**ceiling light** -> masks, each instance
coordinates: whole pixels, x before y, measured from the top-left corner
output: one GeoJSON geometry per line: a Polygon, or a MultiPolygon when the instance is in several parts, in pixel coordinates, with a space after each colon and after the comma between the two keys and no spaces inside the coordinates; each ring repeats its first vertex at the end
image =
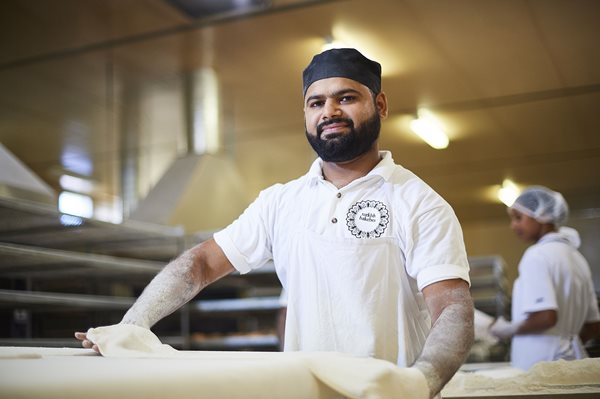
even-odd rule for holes
{"type": "Polygon", "coordinates": [[[59,179],[60,186],[65,190],[78,193],[84,193],[88,194],[92,192],[94,188],[94,184],[90,180],[66,174],[62,174],[59,179]]]}
{"type": "Polygon", "coordinates": [[[512,205],[520,193],[520,189],[513,181],[509,179],[505,179],[502,184],[497,193],[498,199],[508,207],[512,205]]]}
{"type": "Polygon", "coordinates": [[[65,191],[59,194],[58,203],[59,211],[64,214],[89,218],[93,216],[93,211],[94,207],[92,198],[88,196],[76,193],[65,191]]]}
{"type": "Polygon", "coordinates": [[[449,139],[443,129],[442,125],[432,113],[425,109],[419,109],[418,113],[418,117],[411,122],[410,126],[414,133],[416,134],[424,141],[432,147],[436,149],[443,149],[447,147],[449,143],[449,139]]]}

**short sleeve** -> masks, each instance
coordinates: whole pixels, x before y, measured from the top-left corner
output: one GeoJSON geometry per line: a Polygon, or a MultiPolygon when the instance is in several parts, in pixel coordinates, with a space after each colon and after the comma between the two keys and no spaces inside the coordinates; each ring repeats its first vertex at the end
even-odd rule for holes
{"type": "Polygon", "coordinates": [[[431,205],[425,211],[416,213],[409,226],[406,230],[408,234],[406,241],[406,268],[409,275],[417,280],[419,291],[428,285],[439,281],[459,278],[470,284],[468,262],[461,227],[451,207],[438,195],[433,190],[425,200],[431,205]]]}
{"type": "Polygon", "coordinates": [[[224,229],[214,234],[214,239],[223,251],[230,262],[242,274],[261,267],[272,259],[272,221],[271,206],[274,186],[261,192],[256,200],[231,224],[224,229]]]}
{"type": "Polygon", "coordinates": [[[550,268],[546,259],[535,251],[530,250],[526,251],[519,265],[519,279],[520,283],[523,288],[520,296],[521,308],[524,313],[529,313],[547,310],[558,309],[557,299],[550,268]]]}

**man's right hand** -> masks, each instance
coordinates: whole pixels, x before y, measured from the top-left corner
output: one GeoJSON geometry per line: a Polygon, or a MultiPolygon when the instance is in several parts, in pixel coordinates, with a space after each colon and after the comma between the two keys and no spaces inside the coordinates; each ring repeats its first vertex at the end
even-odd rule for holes
{"type": "Polygon", "coordinates": [[[100,353],[98,346],[91,341],[87,339],[87,334],[83,332],[75,332],[75,338],[76,338],[81,341],[83,348],[92,349],[98,353],[100,353]]]}
{"type": "Polygon", "coordinates": [[[510,322],[506,320],[503,316],[499,316],[495,321],[489,328],[489,332],[493,335],[501,339],[508,340],[512,338],[516,333],[519,327],[519,324],[510,322]]]}

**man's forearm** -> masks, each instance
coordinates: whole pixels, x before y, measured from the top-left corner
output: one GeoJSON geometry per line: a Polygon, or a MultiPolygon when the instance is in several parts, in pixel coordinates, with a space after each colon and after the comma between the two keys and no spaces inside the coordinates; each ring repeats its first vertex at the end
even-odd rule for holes
{"type": "Polygon", "coordinates": [[[197,272],[195,264],[195,257],[192,251],[187,251],[164,267],[164,269],[154,277],[131,308],[125,314],[121,322],[127,324],[133,324],[147,328],[151,327],[160,320],[172,313],[193,298],[202,288],[200,281],[196,276],[197,272]]]}
{"type": "Polygon", "coordinates": [[[451,378],[463,363],[468,355],[474,339],[473,312],[472,300],[468,294],[454,293],[460,297],[453,298],[453,303],[446,306],[431,329],[421,354],[413,366],[425,373],[432,396],[438,393],[451,378]]]}

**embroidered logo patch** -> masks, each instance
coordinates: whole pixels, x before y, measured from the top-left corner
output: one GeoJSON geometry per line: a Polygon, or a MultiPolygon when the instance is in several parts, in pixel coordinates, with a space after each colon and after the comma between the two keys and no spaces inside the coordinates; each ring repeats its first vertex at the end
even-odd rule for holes
{"type": "Polygon", "coordinates": [[[356,202],[348,211],[346,219],[346,223],[349,230],[356,238],[378,238],[383,234],[389,222],[389,213],[387,208],[382,202],[371,200],[356,202]]]}

